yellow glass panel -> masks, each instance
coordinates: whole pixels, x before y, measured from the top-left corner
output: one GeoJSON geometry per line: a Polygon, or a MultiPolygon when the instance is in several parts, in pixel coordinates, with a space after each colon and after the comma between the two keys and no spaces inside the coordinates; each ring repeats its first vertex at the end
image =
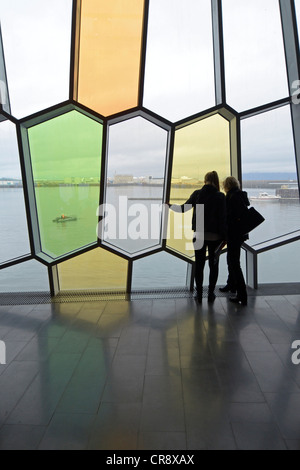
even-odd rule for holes
{"type": "MultiPolygon", "coordinates": [[[[231,174],[230,151],[230,126],[228,121],[218,114],[199,121],[176,131],[175,136],[173,161],[171,183],[170,204],[184,204],[192,193],[203,186],[204,182],[204,177],[207,172],[214,170],[218,172],[221,184],[227,175],[231,174]]],[[[167,246],[190,259],[194,257],[194,253],[192,243],[193,233],[191,229],[192,210],[183,214],[170,211],[169,215],[167,239],[167,246]]]]}
{"type": "Polygon", "coordinates": [[[122,258],[101,248],[100,247],[71,259],[58,265],[58,271],[61,291],[72,290],[84,290],[111,291],[115,290],[122,291],[126,291],[127,281],[127,274],[128,262],[122,258]]]}
{"type": "Polygon", "coordinates": [[[81,7],[78,82],[78,90],[75,90],[75,99],[90,108],[106,116],[134,107],[138,104],[139,77],[143,22],[144,0],[94,0],[82,0],[81,7]]]}

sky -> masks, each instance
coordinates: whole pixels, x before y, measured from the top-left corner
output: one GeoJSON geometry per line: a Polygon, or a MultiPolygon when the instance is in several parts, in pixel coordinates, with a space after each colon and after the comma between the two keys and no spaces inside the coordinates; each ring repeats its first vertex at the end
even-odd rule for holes
{"type": "MultiPolygon", "coordinates": [[[[177,120],[213,105],[212,67],[213,61],[210,16],[210,0],[184,0],[184,9],[182,0],[151,0],[150,7],[145,79],[144,104],[169,119],[177,120]]],[[[0,0],[0,16],[12,112],[18,119],[68,99],[72,0],[0,0]]],[[[285,70],[283,47],[280,31],[278,0],[223,0],[226,88],[228,103],[239,111],[288,96],[285,70]]],[[[282,158],[285,162],[283,171],[295,171],[295,162],[291,134],[291,124],[288,110],[282,108],[242,122],[242,146],[244,158],[243,172],[264,171],[282,171],[282,158]]],[[[114,137],[114,153],[119,163],[114,169],[114,157],[110,166],[110,172],[129,172],[131,166],[123,164],[130,151],[132,162],[138,162],[141,174],[151,174],[159,177],[156,164],[161,158],[162,147],[165,137],[165,131],[149,129],[142,132],[135,146],[133,139],[134,132],[125,132],[126,125],[122,123],[113,132],[120,135],[120,141],[114,137]],[[141,146],[146,147],[140,159],[141,146]]],[[[18,177],[20,173],[14,125],[5,122],[0,124],[0,177],[18,177]]],[[[300,17],[300,0],[296,0],[297,11],[300,17]]]]}

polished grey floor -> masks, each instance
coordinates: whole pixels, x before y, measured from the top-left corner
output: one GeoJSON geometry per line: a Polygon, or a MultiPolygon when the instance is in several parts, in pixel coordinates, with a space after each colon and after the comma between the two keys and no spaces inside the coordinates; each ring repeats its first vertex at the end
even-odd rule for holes
{"type": "Polygon", "coordinates": [[[124,300],[0,306],[0,338],[6,345],[6,365],[0,365],[0,449],[67,449],[142,450],[268,449],[277,450],[300,449],[300,366],[292,363],[292,342],[300,339],[300,294],[276,295],[276,289],[272,295],[257,294],[250,297],[248,307],[231,305],[225,297],[218,297],[212,306],[204,299],[201,308],[190,298],[124,300]]]}

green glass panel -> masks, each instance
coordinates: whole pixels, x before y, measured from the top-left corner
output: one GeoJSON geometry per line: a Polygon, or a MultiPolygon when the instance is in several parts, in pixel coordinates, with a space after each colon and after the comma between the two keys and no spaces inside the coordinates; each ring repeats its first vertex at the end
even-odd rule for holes
{"type": "Polygon", "coordinates": [[[39,227],[42,249],[46,253],[55,258],[97,241],[96,229],[97,225],[97,208],[99,204],[100,186],[100,173],[102,138],[102,124],[76,111],[72,111],[38,125],[28,130],[39,227]]]}

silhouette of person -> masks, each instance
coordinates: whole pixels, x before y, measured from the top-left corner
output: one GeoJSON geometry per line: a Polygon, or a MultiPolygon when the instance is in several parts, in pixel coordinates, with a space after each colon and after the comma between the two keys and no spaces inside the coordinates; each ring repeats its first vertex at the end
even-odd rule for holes
{"type": "Polygon", "coordinates": [[[170,205],[170,208],[176,212],[184,212],[190,209],[191,204],[193,208],[192,227],[194,234],[195,264],[195,280],[197,292],[196,298],[199,303],[202,303],[204,270],[207,252],[208,250],[209,268],[209,285],[208,302],[213,302],[216,297],[214,293],[219,271],[219,261],[215,256],[215,251],[220,244],[226,237],[226,210],[225,195],[220,190],[219,178],[216,171],[211,171],[205,175],[204,181],[204,185],[201,189],[194,191],[186,202],[182,205],[170,205]],[[204,205],[204,242],[202,247],[198,249],[197,239],[199,241],[199,235],[196,230],[197,226],[196,221],[197,205],[204,205]]]}
{"type": "Polygon", "coordinates": [[[247,292],[246,285],[240,263],[241,247],[244,241],[248,239],[248,235],[244,235],[239,232],[238,220],[246,209],[250,204],[248,197],[247,192],[241,190],[239,181],[235,178],[231,176],[224,180],[223,185],[226,195],[227,227],[228,227],[227,236],[227,254],[228,276],[227,283],[224,287],[220,288],[220,292],[227,292],[236,293],[236,296],[228,298],[232,302],[247,305],[247,292]]]}

